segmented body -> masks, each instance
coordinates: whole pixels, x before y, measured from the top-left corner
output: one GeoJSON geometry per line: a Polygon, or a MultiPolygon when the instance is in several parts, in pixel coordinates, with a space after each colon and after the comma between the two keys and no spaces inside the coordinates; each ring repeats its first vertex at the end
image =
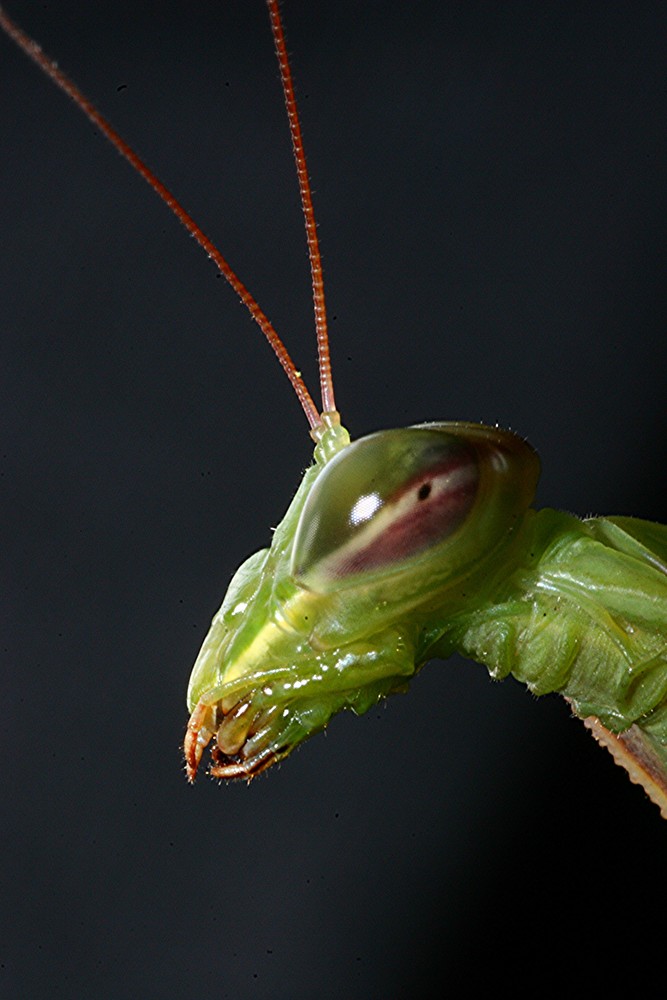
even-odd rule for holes
{"type": "Polygon", "coordinates": [[[636,723],[649,738],[667,770],[667,642],[665,631],[667,600],[667,527],[631,518],[598,518],[582,521],[560,512],[542,509],[527,521],[525,559],[484,606],[449,623],[431,650],[442,656],[453,648],[485,664],[498,680],[510,673],[538,695],[556,691],[566,696],[579,718],[597,717],[606,728],[617,735],[636,723]]]}

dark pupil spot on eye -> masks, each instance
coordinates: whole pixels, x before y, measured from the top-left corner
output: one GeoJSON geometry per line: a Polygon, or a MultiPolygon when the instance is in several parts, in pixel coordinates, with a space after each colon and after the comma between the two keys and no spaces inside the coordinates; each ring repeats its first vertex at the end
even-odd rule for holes
{"type": "Polygon", "coordinates": [[[418,491],[418,499],[421,501],[427,499],[431,492],[432,488],[432,484],[429,482],[422,484],[418,491]]]}

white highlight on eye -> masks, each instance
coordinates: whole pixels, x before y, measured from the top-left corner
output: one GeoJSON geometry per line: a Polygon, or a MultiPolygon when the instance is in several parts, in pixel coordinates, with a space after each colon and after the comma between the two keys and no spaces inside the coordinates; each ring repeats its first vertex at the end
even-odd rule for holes
{"type": "Polygon", "coordinates": [[[382,504],[382,499],[378,493],[363,495],[357,500],[352,509],[350,515],[350,520],[351,524],[356,526],[363,523],[371,518],[376,512],[382,504]]]}
{"type": "MultiPolygon", "coordinates": [[[[476,467],[469,462],[431,475],[413,489],[406,490],[394,500],[385,501],[376,493],[362,495],[353,506],[349,519],[350,524],[360,529],[334,551],[321,559],[317,565],[316,572],[321,579],[334,579],[347,576],[345,568],[347,561],[382,537],[383,532],[416,509],[423,502],[418,499],[418,487],[426,482],[432,486],[428,496],[428,504],[441,502],[449,494],[455,496],[458,491],[467,487],[475,488],[478,474],[476,467]]],[[[405,555],[402,561],[421,555],[423,551],[443,540],[434,533],[431,544],[405,555]]],[[[380,611],[387,603],[386,599],[376,605],[380,611]]]]}

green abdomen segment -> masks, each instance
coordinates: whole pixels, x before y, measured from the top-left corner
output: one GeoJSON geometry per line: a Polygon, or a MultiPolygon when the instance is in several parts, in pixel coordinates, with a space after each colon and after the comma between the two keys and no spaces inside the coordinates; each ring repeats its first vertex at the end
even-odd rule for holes
{"type": "Polygon", "coordinates": [[[667,527],[631,518],[595,518],[582,521],[566,514],[547,509],[529,514],[519,564],[497,588],[490,602],[477,610],[453,618],[437,646],[449,650],[453,646],[467,656],[485,664],[493,676],[499,679],[510,673],[538,695],[557,690],[569,700],[576,715],[583,719],[595,716],[610,733],[622,733],[635,724],[648,739],[664,772],[667,789],[667,527]]]}

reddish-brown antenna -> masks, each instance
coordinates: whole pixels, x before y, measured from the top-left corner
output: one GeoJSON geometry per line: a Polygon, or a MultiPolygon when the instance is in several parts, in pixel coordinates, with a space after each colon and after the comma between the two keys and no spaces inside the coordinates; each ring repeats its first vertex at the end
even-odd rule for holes
{"type": "MultiPolygon", "coordinates": [[[[181,204],[72,81],[42,50],[39,45],[8,17],[0,6],[0,27],[79,108],[148,183],[214,262],[262,330],[291,383],[312,428],[321,428],[322,420],[307,388],[279,335],[257,302],[216,247],[181,204]]],[[[312,278],[323,405],[325,411],[335,409],[331,377],[321,264],[313,209],[299,122],[282,27],[277,2],[267,0],[288,114],[306,226],[312,278]]]]}
{"type": "Polygon", "coordinates": [[[267,0],[272,30],[289,124],[304,216],[311,273],[322,405],[323,412],[336,411],[329,348],[322,267],[313,203],[301,130],[286,44],[280,16],[278,0],[267,0]]]}

